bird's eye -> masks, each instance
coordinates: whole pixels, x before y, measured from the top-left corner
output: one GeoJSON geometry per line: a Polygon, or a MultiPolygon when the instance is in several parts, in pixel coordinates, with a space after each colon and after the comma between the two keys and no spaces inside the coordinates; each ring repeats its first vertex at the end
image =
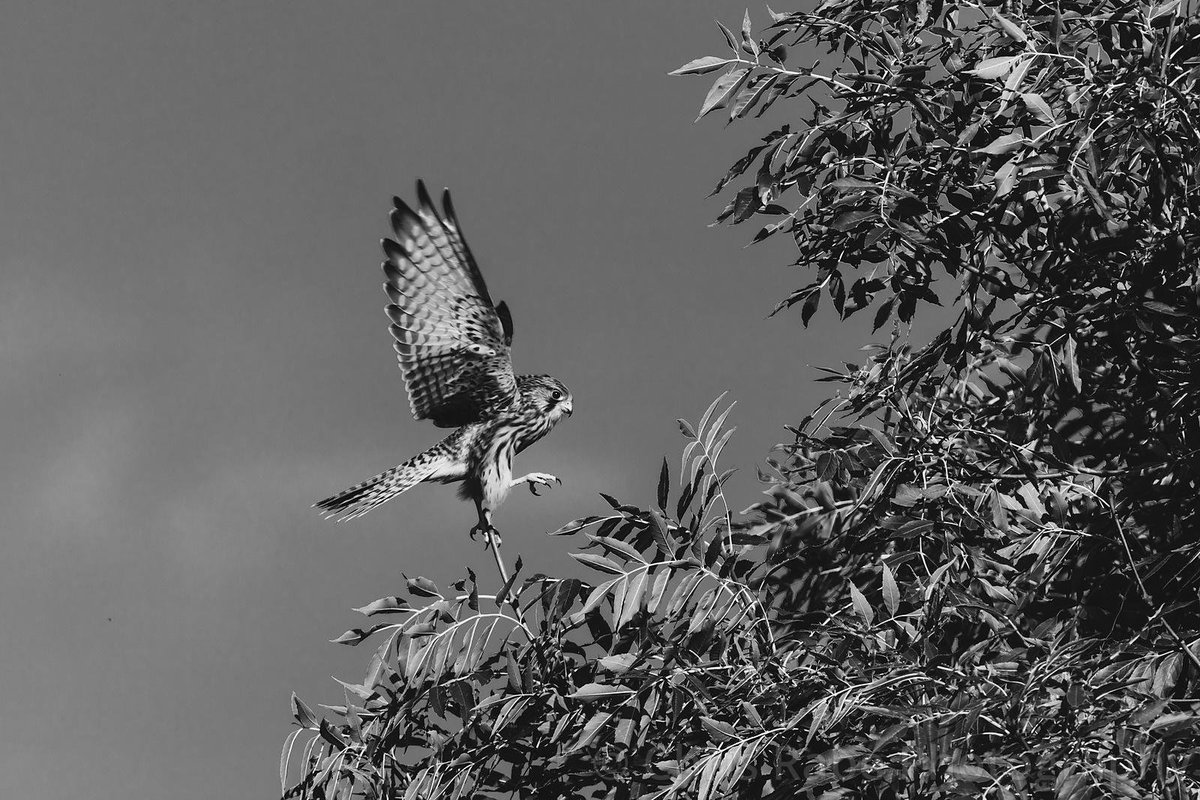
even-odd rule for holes
{"type": "Polygon", "coordinates": [[[563,395],[560,391],[554,390],[551,394],[551,399],[555,401],[561,400],[563,395]]]}

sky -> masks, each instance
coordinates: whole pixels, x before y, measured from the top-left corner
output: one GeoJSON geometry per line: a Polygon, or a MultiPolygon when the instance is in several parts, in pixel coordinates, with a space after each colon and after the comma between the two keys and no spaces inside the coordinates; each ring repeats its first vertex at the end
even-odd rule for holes
{"type": "Polygon", "coordinates": [[[757,499],[756,465],[830,390],[813,367],[859,360],[869,320],[838,326],[824,312],[806,332],[795,315],[766,316],[786,291],[808,281],[783,243],[745,248],[756,227],[707,227],[725,201],[705,197],[721,175],[762,134],[790,118],[785,104],[755,123],[692,122],[709,81],[665,74],[682,63],[725,47],[714,18],[736,27],[744,7],[715,2],[495,3],[373,2],[11,2],[0,34],[0,412],[0,528],[0,768],[7,798],[275,797],[292,690],[312,704],[342,702],[334,676],[358,681],[370,652],[327,642],[364,619],[350,610],[401,589],[404,573],[451,581],[469,565],[492,580],[489,556],[466,536],[475,512],[446,486],[420,487],[363,518],[335,527],[309,505],[417,453],[445,433],[411,418],[386,328],[379,245],[393,194],[412,199],[416,178],[453,189],[457,211],[494,296],[512,307],[516,371],[553,373],[573,389],[575,415],[517,459],[516,470],[553,472],[565,481],[540,499],[517,490],[495,516],[510,561],[520,553],[530,571],[580,574],[567,554],[581,542],[544,536],[569,519],[605,509],[598,491],[641,505],[652,501],[661,457],[676,463],[683,443],[674,419],[695,418],[720,391],[737,401],[725,465],[741,468],[731,490],[740,508],[757,499]]]}

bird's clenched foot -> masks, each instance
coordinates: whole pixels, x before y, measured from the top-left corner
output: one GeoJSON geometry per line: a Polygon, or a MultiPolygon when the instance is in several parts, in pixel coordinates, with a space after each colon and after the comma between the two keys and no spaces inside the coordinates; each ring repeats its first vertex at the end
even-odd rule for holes
{"type": "Polygon", "coordinates": [[[474,541],[478,535],[484,535],[484,540],[485,549],[501,546],[502,542],[501,536],[495,527],[484,523],[480,523],[473,527],[469,532],[470,538],[474,541]]]}
{"type": "Polygon", "coordinates": [[[562,480],[555,476],[547,473],[530,473],[513,481],[512,485],[515,486],[521,483],[528,483],[531,493],[536,496],[540,496],[536,488],[539,485],[549,488],[555,483],[562,485],[562,480]]]}

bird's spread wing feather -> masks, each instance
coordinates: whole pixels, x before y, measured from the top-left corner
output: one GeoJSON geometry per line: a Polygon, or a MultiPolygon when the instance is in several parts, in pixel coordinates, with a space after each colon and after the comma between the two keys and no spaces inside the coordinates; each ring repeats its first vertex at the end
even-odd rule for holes
{"type": "Polygon", "coordinates": [[[383,239],[385,286],[390,302],[387,311],[414,418],[431,420],[440,427],[454,427],[486,419],[514,401],[518,392],[509,353],[512,325],[506,307],[499,312],[492,302],[482,276],[462,234],[447,191],[443,196],[443,211],[437,211],[423,183],[419,181],[416,211],[397,197],[391,219],[396,239],[383,239]]]}

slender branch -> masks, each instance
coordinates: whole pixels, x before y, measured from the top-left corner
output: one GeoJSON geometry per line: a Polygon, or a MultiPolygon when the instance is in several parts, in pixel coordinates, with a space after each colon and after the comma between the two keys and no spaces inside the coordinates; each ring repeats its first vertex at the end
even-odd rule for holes
{"type": "Polygon", "coordinates": [[[489,527],[485,532],[486,548],[491,551],[501,579],[502,585],[507,583],[509,579],[509,575],[499,548],[500,543],[494,528],[489,527]]]}
{"type": "MultiPolygon", "coordinates": [[[[494,527],[490,526],[484,532],[487,549],[491,551],[500,577],[502,586],[508,585],[510,578],[500,550],[500,540],[494,527]]],[[[509,594],[509,603],[522,627],[529,633],[528,627],[524,616],[519,604],[512,599],[512,591],[510,587],[509,594]]]]}

